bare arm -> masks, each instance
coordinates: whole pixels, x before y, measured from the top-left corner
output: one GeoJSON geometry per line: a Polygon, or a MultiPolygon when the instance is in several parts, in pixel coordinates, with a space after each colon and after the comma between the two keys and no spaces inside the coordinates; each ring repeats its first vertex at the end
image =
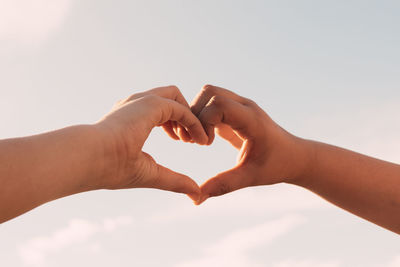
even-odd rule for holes
{"type": "Polygon", "coordinates": [[[134,95],[117,103],[111,112],[95,124],[74,126],[52,132],[29,137],[10,139],[0,141],[0,223],[15,217],[46,202],[59,198],[81,192],[99,189],[116,189],[146,187],[155,188],[188,194],[194,199],[198,198],[200,190],[196,183],[189,177],[172,171],[156,163],[153,158],[141,150],[153,127],[158,126],[163,126],[171,137],[201,144],[205,144],[208,139],[200,122],[191,112],[188,105],[177,88],[172,86],[155,89],[134,95]]]}
{"type": "Polygon", "coordinates": [[[310,160],[309,165],[297,180],[290,181],[293,183],[304,187],[318,194],[336,205],[370,221],[400,234],[400,165],[373,158],[341,148],[317,142],[309,141],[304,141],[309,150],[310,160]]]}
{"type": "Polygon", "coordinates": [[[75,126],[44,134],[29,137],[4,140],[0,141],[0,222],[3,222],[27,211],[46,202],[65,196],[93,189],[95,178],[103,176],[104,165],[100,157],[103,153],[101,140],[93,127],[83,125],[75,126]]]}
{"type": "Polygon", "coordinates": [[[252,101],[237,95],[225,89],[213,86],[205,86],[193,103],[192,110],[201,120],[212,142],[214,135],[214,128],[219,135],[227,140],[240,151],[237,165],[232,169],[213,177],[202,185],[202,197],[199,202],[205,201],[209,197],[221,195],[244,187],[273,184],[283,182],[299,185],[316,193],[336,205],[370,221],[395,232],[400,234],[400,165],[386,162],[340,148],[325,144],[299,138],[294,136],[283,129],[278,125],[258,106],[252,101]]]}

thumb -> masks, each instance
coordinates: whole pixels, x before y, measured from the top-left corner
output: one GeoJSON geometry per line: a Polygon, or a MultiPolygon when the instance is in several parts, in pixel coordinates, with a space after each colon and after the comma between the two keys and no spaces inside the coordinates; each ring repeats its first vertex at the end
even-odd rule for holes
{"type": "Polygon", "coordinates": [[[185,175],[175,172],[157,163],[157,170],[154,177],[149,177],[149,181],[146,183],[146,187],[154,188],[158,189],[187,194],[193,201],[197,202],[199,198],[201,192],[199,187],[196,182],[189,177],[185,175]]]}
{"type": "Polygon", "coordinates": [[[209,179],[200,187],[201,191],[201,195],[198,202],[194,202],[199,205],[210,197],[219,196],[233,191],[253,185],[254,180],[252,175],[247,167],[242,165],[234,168],[225,172],[219,174],[214,177],[209,179]]]}

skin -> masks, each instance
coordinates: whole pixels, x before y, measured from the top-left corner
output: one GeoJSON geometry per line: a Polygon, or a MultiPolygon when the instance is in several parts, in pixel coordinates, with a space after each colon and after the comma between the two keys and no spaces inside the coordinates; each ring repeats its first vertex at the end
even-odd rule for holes
{"type": "Polygon", "coordinates": [[[296,137],[283,129],[277,124],[254,102],[225,89],[206,84],[194,100],[191,107],[194,114],[198,116],[210,138],[209,145],[213,141],[214,131],[229,142],[239,150],[237,165],[232,169],[219,174],[205,182],[201,187],[202,195],[197,204],[204,202],[207,198],[218,196],[246,187],[282,183],[289,183],[303,187],[319,195],[334,204],[354,214],[399,234],[400,230],[400,165],[387,162],[337,147],[296,137]]]}
{"type": "Polygon", "coordinates": [[[168,86],[133,95],[126,99],[118,102],[109,114],[93,125],[78,125],[47,133],[29,137],[0,140],[0,223],[7,221],[44,203],[66,196],[87,191],[101,189],[154,188],[187,194],[196,201],[200,193],[199,187],[191,178],[168,169],[156,163],[150,155],[142,151],[143,145],[153,128],[157,126],[162,126],[172,138],[202,144],[208,143],[208,138],[200,122],[191,112],[188,104],[178,89],[174,86],[168,86]]]}
{"type": "Polygon", "coordinates": [[[154,188],[188,194],[198,205],[208,198],[222,195],[246,187],[282,183],[288,183],[304,187],[340,207],[396,233],[400,232],[400,166],[333,146],[296,137],[279,127],[256,103],[222,88],[206,85],[193,102],[191,108],[175,86],[161,87],[134,95],[117,103],[109,114],[93,125],[78,125],[47,133],[29,137],[0,140],[0,223],[9,220],[42,204],[66,196],[87,191],[101,189],[154,188]],[[191,178],[173,171],[156,163],[150,155],[141,150],[152,129],[159,125],[174,139],[203,145],[212,143],[215,132],[239,150],[237,165],[232,169],[219,174],[205,182],[200,188],[191,178]]]}

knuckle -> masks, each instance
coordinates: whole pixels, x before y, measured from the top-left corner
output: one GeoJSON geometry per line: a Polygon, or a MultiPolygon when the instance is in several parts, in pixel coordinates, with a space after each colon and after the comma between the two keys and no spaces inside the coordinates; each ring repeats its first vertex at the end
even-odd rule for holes
{"type": "Polygon", "coordinates": [[[217,95],[216,95],[212,97],[209,102],[209,106],[216,106],[218,109],[218,107],[222,107],[223,106],[225,102],[225,98],[221,96],[217,95]]]}
{"type": "Polygon", "coordinates": [[[180,93],[180,92],[179,88],[175,85],[170,85],[166,87],[163,89],[169,92],[169,94],[176,95],[180,93]]]}
{"type": "Polygon", "coordinates": [[[244,98],[245,102],[249,105],[256,105],[256,102],[251,99],[247,98],[244,98]]]}
{"type": "Polygon", "coordinates": [[[244,105],[249,107],[253,107],[257,106],[256,102],[251,99],[244,97],[242,97],[243,101],[243,103],[244,105]]]}
{"type": "Polygon", "coordinates": [[[216,93],[216,89],[213,85],[207,84],[202,87],[202,92],[208,95],[214,95],[216,93]]]}
{"type": "Polygon", "coordinates": [[[131,95],[127,98],[120,101],[122,102],[119,102],[123,104],[128,102],[142,97],[143,95],[144,97],[144,93],[140,92],[142,93],[136,93],[131,95]]]}
{"type": "Polygon", "coordinates": [[[174,91],[179,91],[179,88],[175,85],[170,85],[167,87],[174,91]]]}
{"type": "Polygon", "coordinates": [[[224,97],[220,96],[213,96],[206,105],[201,113],[200,112],[199,118],[202,123],[207,123],[214,124],[220,122],[222,119],[224,111],[225,99],[224,97]]]}
{"type": "Polygon", "coordinates": [[[141,100],[142,101],[146,103],[151,105],[152,104],[158,104],[160,101],[160,97],[156,95],[152,94],[148,95],[146,95],[140,98],[141,100]]]}

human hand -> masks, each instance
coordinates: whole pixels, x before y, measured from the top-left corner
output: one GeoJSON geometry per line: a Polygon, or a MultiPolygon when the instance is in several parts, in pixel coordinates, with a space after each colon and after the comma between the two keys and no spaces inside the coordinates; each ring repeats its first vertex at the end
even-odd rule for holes
{"type": "Polygon", "coordinates": [[[205,182],[201,187],[202,194],[197,204],[204,202],[207,198],[222,195],[229,192],[250,186],[267,185],[283,182],[294,182],[299,176],[307,162],[307,155],[302,140],[287,132],[278,125],[254,102],[225,89],[209,85],[206,85],[193,101],[191,107],[192,111],[201,121],[209,137],[209,145],[213,142],[215,132],[239,150],[236,166],[232,169],[219,174],[205,182]]]}
{"type": "Polygon", "coordinates": [[[187,194],[195,201],[199,195],[200,191],[198,186],[191,178],[168,169],[156,163],[150,155],[141,150],[152,129],[157,126],[162,126],[172,138],[204,145],[208,142],[208,138],[199,120],[192,113],[188,104],[177,87],[173,86],[156,88],[142,93],[135,94],[124,100],[118,102],[109,114],[104,117],[95,125],[103,137],[106,159],[105,164],[107,171],[99,186],[101,188],[111,189],[134,188],[154,188],[187,194]]]}

